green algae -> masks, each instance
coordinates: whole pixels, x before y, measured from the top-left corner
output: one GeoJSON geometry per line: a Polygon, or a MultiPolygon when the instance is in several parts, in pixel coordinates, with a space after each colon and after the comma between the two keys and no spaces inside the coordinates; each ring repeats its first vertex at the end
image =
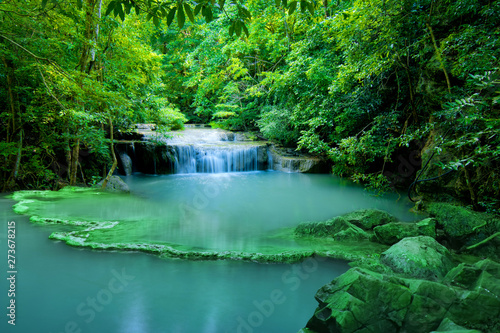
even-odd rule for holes
{"type": "MultiPolygon", "coordinates": [[[[283,228],[265,233],[257,237],[251,235],[242,239],[243,248],[222,247],[212,248],[198,244],[194,245],[180,243],[173,238],[169,240],[170,224],[177,225],[179,216],[170,217],[166,222],[165,217],[152,216],[146,207],[131,216],[118,212],[110,213],[103,212],[94,204],[98,202],[102,205],[113,205],[117,203],[130,206],[144,200],[135,196],[101,192],[95,189],[87,188],[68,187],[58,191],[21,191],[13,193],[12,198],[18,202],[12,207],[16,213],[30,215],[30,223],[49,226],[60,225],[70,227],[69,231],[55,231],[50,235],[50,239],[62,241],[71,246],[85,247],[96,250],[117,251],[136,251],[149,253],[167,258],[177,258],[195,260],[240,260],[260,262],[273,262],[290,263],[299,262],[311,256],[319,256],[347,260],[356,260],[379,254],[389,248],[384,245],[371,242],[366,239],[355,240],[349,239],[337,240],[333,238],[320,238],[307,235],[299,235],[294,228],[283,228]],[[67,212],[64,208],[71,205],[82,206],[77,213],[67,212]],[[95,206],[96,212],[89,208],[95,206]]],[[[348,230],[354,225],[349,224],[343,231],[348,230]]]]}

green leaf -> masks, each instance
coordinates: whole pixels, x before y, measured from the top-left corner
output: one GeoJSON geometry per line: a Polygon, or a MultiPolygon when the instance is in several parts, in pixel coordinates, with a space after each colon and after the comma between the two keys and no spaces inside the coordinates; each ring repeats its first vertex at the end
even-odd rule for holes
{"type": "Polygon", "coordinates": [[[183,9],[182,6],[179,6],[177,10],[177,22],[180,29],[182,29],[184,25],[185,21],[185,14],[183,9]]]}
{"type": "Polygon", "coordinates": [[[282,4],[286,9],[288,6],[287,0],[282,0],[282,4]]]}
{"type": "Polygon", "coordinates": [[[205,19],[207,23],[211,22],[213,19],[213,15],[212,11],[210,7],[205,7],[205,19]]]}
{"type": "Polygon", "coordinates": [[[167,26],[170,26],[172,23],[175,16],[176,10],[178,8],[174,7],[173,7],[168,14],[167,19],[167,26]]]}
{"type": "Polygon", "coordinates": [[[307,4],[307,8],[312,16],[313,14],[314,16],[314,4],[312,2],[308,2],[307,4]]]}
{"type": "Polygon", "coordinates": [[[301,12],[304,13],[307,8],[307,2],[303,0],[300,1],[301,12]]]}
{"type": "Polygon", "coordinates": [[[134,6],[136,14],[137,15],[139,15],[140,11],[140,7],[136,4],[134,6]]]}
{"type": "Polygon", "coordinates": [[[191,22],[194,23],[195,21],[192,9],[191,8],[186,2],[184,5],[184,9],[186,14],[191,22]]]}
{"type": "Polygon", "coordinates": [[[236,36],[240,37],[242,28],[241,27],[241,21],[236,21],[235,24],[235,30],[236,36]]]}
{"type": "Polygon", "coordinates": [[[114,10],[115,16],[120,16],[120,17],[123,22],[125,18],[125,14],[122,7],[121,3],[118,3],[117,6],[115,6],[114,10]]]}
{"type": "Polygon", "coordinates": [[[242,26],[244,33],[245,31],[246,36],[249,37],[249,32],[247,26],[243,23],[242,22],[242,26]]]}
{"type": "Polygon", "coordinates": [[[108,6],[105,13],[105,16],[107,16],[113,11],[116,4],[115,1],[111,1],[108,6]]]}
{"type": "Polygon", "coordinates": [[[251,18],[252,17],[250,12],[247,8],[247,7],[243,5],[240,7],[243,13],[247,18],[251,18]]]}
{"type": "Polygon", "coordinates": [[[200,4],[197,4],[194,10],[194,14],[195,16],[199,14],[200,10],[204,7],[200,4]]]}
{"type": "Polygon", "coordinates": [[[150,13],[148,13],[146,17],[146,21],[152,20],[150,19],[154,16],[150,13]]]}
{"type": "Polygon", "coordinates": [[[153,18],[153,22],[156,27],[159,27],[160,23],[160,21],[158,17],[159,16],[154,16],[153,18]]]}
{"type": "Polygon", "coordinates": [[[282,0],[275,0],[275,5],[276,7],[280,7],[281,1],[282,0]]]}
{"type": "Polygon", "coordinates": [[[126,14],[130,14],[132,7],[132,3],[128,2],[126,2],[124,3],[125,9],[126,14]]]}
{"type": "Polygon", "coordinates": [[[218,4],[220,9],[224,9],[223,8],[225,4],[225,0],[218,0],[218,4]]]}
{"type": "Polygon", "coordinates": [[[41,6],[43,10],[44,8],[45,10],[45,8],[47,4],[48,0],[42,0],[41,6]]]}
{"type": "Polygon", "coordinates": [[[229,35],[232,36],[234,35],[235,26],[234,28],[235,23],[233,22],[232,22],[229,28],[229,35]]]}
{"type": "Polygon", "coordinates": [[[77,7],[78,9],[82,9],[83,7],[83,1],[81,0],[77,0],[77,7]]]}
{"type": "Polygon", "coordinates": [[[291,3],[290,1],[289,9],[288,11],[289,15],[293,14],[296,9],[297,3],[297,1],[292,1],[291,3]]]}

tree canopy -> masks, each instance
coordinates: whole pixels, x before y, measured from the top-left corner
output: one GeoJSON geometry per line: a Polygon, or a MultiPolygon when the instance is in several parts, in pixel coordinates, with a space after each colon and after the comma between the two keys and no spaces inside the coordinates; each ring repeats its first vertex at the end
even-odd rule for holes
{"type": "Polygon", "coordinates": [[[4,191],[19,188],[57,188],[59,183],[93,182],[113,166],[110,131],[119,134],[138,122],[156,122],[167,128],[182,128],[183,122],[206,123],[233,130],[257,131],[272,142],[321,156],[332,162],[334,174],[350,178],[379,190],[409,186],[418,176],[417,171],[430,160],[425,177],[435,177],[455,169],[454,195],[479,209],[497,211],[499,207],[500,133],[499,107],[500,91],[500,1],[466,0],[373,0],[303,1],[241,0],[237,1],[67,0],[7,0],[0,3],[0,96],[4,102],[1,107],[1,179],[4,191]],[[403,161],[412,160],[410,171],[403,161]]]}

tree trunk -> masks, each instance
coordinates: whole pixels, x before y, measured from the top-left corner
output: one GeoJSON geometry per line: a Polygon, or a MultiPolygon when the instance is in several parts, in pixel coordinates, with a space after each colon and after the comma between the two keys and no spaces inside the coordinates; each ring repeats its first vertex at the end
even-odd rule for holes
{"type": "Polygon", "coordinates": [[[111,117],[109,118],[110,130],[110,141],[111,141],[110,145],[113,162],[112,166],[103,182],[101,189],[104,190],[106,187],[108,182],[111,177],[117,166],[117,160],[116,155],[114,151],[114,136],[113,131],[114,133],[113,123],[111,117]]]}
{"type": "Polygon", "coordinates": [[[89,75],[95,65],[96,61],[96,46],[98,41],[99,33],[99,24],[101,17],[102,4],[102,0],[99,0],[98,6],[97,9],[97,21],[95,25],[94,36],[93,38],[94,42],[90,51],[91,59],[89,63],[87,74],[88,73],[89,75]]]}
{"type": "Polygon", "coordinates": [[[70,185],[73,186],[76,184],[76,179],[78,162],[79,154],[80,139],[78,138],[77,138],[73,147],[73,151],[71,161],[70,185]]]}

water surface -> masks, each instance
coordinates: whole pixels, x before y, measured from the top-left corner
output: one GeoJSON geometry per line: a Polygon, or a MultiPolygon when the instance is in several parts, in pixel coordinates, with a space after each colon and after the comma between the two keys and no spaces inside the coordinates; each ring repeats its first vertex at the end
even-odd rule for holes
{"type": "MultiPolygon", "coordinates": [[[[345,271],[347,267],[345,262],[310,258],[300,264],[260,264],[236,261],[195,261],[163,259],[143,253],[94,251],[72,247],[48,239],[50,232],[73,230],[67,226],[44,226],[29,224],[27,217],[13,214],[10,208],[13,202],[4,198],[0,202],[1,215],[0,248],[6,253],[6,221],[16,220],[18,273],[17,278],[17,324],[15,329],[7,325],[5,317],[0,324],[1,332],[100,332],[263,332],[297,332],[312,315],[317,305],[313,295],[323,285],[345,271]]],[[[287,174],[276,172],[251,172],[247,173],[152,176],[136,175],[124,178],[131,188],[131,195],[70,198],[44,202],[43,206],[32,212],[44,216],[120,221],[123,225],[136,223],[135,234],[109,229],[110,237],[117,240],[167,241],[206,249],[227,250],[254,250],[264,247],[263,238],[281,228],[292,227],[301,222],[322,220],[360,208],[378,208],[387,210],[402,220],[412,220],[417,217],[408,213],[408,206],[391,198],[375,198],[357,187],[328,175],[287,174]]],[[[5,277],[0,284],[1,291],[8,288],[5,277]]],[[[3,304],[7,304],[6,292],[1,292],[3,304]]]]}

